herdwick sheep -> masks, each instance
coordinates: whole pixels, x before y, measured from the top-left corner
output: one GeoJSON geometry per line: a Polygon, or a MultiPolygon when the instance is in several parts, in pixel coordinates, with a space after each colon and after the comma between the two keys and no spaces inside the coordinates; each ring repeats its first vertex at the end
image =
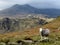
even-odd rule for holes
{"type": "Polygon", "coordinates": [[[48,38],[50,31],[49,29],[44,29],[40,28],[39,33],[40,31],[41,40],[48,39],[48,38]]]}

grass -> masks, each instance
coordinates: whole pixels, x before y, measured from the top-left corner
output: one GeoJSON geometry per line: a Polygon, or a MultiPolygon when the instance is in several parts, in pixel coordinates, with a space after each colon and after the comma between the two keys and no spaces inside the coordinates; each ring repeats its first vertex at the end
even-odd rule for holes
{"type": "MultiPolygon", "coordinates": [[[[24,40],[26,38],[30,38],[35,41],[41,40],[40,39],[39,30],[40,26],[39,26],[29,29],[24,30],[26,31],[20,32],[12,32],[4,34],[0,34],[0,42],[5,42],[9,40],[11,42],[15,42],[19,40],[24,40]]],[[[60,27],[60,18],[58,18],[54,20],[48,24],[44,25],[43,28],[49,28],[51,32],[50,33],[49,37],[50,41],[48,42],[40,42],[32,44],[33,45],[60,45],[60,30],[57,29],[60,27]]]]}

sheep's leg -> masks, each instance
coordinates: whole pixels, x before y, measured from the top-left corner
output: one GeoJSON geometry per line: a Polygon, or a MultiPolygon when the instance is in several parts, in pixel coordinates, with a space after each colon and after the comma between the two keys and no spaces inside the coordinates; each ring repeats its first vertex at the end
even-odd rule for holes
{"type": "Polygon", "coordinates": [[[41,38],[40,40],[42,40],[42,38],[43,38],[40,34],[41,38]]]}

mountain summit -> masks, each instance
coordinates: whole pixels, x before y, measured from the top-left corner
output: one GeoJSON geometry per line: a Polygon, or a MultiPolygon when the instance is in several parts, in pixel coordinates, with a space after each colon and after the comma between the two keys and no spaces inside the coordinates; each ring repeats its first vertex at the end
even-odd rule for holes
{"type": "Polygon", "coordinates": [[[6,15],[9,16],[17,15],[21,15],[32,14],[44,14],[49,16],[50,17],[56,17],[60,15],[60,9],[38,9],[34,7],[27,4],[23,5],[16,4],[11,7],[6,9],[5,9],[1,11],[0,10],[0,15],[4,15],[2,16],[6,15]]]}
{"type": "Polygon", "coordinates": [[[35,13],[39,14],[39,9],[33,7],[27,4],[23,5],[15,4],[17,5],[14,5],[11,7],[7,9],[1,11],[0,14],[3,15],[1,14],[6,15],[17,15],[20,14],[18,15],[23,14],[33,14],[31,13],[37,14],[35,13]]]}

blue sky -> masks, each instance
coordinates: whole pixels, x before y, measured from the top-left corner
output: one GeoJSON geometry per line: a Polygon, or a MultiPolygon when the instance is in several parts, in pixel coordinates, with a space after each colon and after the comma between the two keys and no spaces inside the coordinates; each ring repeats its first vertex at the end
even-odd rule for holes
{"type": "Polygon", "coordinates": [[[21,5],[25,4],[29,4],[37,8],[55,8],[60,9],[60,0],[0,0],[0,10],[3,9],[10,7],[15,4],[20,4],[21,5]]]}

